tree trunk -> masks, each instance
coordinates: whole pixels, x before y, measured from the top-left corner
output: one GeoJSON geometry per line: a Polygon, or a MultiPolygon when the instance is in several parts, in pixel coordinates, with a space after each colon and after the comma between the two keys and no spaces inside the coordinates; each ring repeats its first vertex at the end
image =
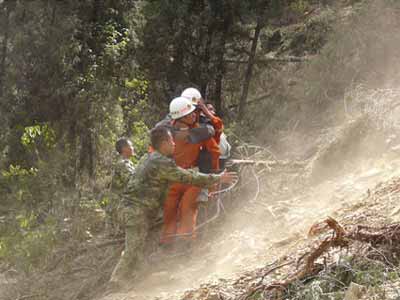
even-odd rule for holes
{"type": "Polygon", "coordinates": [[[182,31],[178,34],[178,38],[175,44],[175,49],[173,57],[173,61],[170,68],[168,75],[169,91],[170,94],[169,99],[173,95],[178,95],[181,91],[182,86],[180,84],[184,81],[184,76],[182,70],[184,69],[185,49],[183,41],[184,39],[184,35],[182,31]]]}
{"type": "MultiPolygon", "coordinates": [[[[86,84],[85,89],[87,91],[83,99],[78,99],[77,103],[78,107],[77,132],[78,137],[77,152],[78,156],[76,165],[77,169],[77,174],[76,178],[79,182],[76,184],[81,186],[82,176],[86,172],[91,184],[95,181],[96,139],[94,133],[94,118],[95,120],[93,109],[96,104],[92,94],[89,91],[94,87],[90,84],[86,84]]],[[[99,38],[96,25],[101,17],[101,13],[103,5],[103,0],[95,0],[92,5],[92,12],[89,20],[86,21],[83,26],[83,33],[81,39],[82,46],[80,55],[81,59],[79,70],[83,77],[87,76],[88,70],[93,62],[91,60],[88,56],[88,48],[93,50],[94,54],[98,56],[101,54],[98,46],[99,38]]]]}
{"type": "Polygon", "coordinates": [[[228,0],[224,4],[224,5],[220,14],[221,21],[221,28],[222,26],[220,42],[217,52],[216,76],[215,81],[215,88],[214,95],[215,107],[218,113],[222,116],[223,114],[223,102],[222,98],[223,82],[224,76],[226,71],[224,58],[226,50],[226,42],[227,36],[231,27],[233,20],[232,8],[228,0]]]}
{"type": "Polygon", "coordinates": [[[214,97],[215,107],[217,111],[221,116],[223,115],[222,110],[222,96],[223,80],[225,72],[225,65],[224,58],[225,52],[226,38],[227,30],[224,30],[222,34],[219,48],[217,68],[215,83],[215,88],[214,97]]]}
{"type": "Polygon", "coordinates": [[[211,20],[207,31],[207,38],[202,62],[204,67],[203,66],[203,71],[201,75],[200,91],[204,98],[207,96],[207,90],[210,73],[209,75],[209,67],[211,55],[211,48],[215,29],[214,22],[215,21],[211,20]]]}
{"type": "Polygon", "coordinates": [[[249,89],[252,77],[252,74],[255,62],[256,53],[259,37],[261,31],[264,26],[264,23],[261,17],[258,19],[254,34],[252,41],[251,49],[247,68],[245,75],[242,93],[241,96],[239,103],[239,113],[238,117],[241,121],[244,116],[246,107],[246,103],[249,89]]]}
{"type": "Polygon", "coordinates": [[[4,27],[4,34],[1,53],[0,72],[0,97],[2,97],[4,93],[4,84],[6,72],[6,62],[7,52],[8,48],[7,48],[9,37],[9,23],[10,12],[9,8],[5,5],[5,12],[4,27]]]}

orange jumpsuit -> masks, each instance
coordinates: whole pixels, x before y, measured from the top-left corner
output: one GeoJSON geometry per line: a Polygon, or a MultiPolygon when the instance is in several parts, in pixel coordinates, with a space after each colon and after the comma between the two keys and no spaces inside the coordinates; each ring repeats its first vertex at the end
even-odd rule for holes
{"type": "MultiPolygon", "coordinates": [[[[171,184],[164,206],[164,223],[163,232],[161,238],[161,243],[169,243],[174,241],[176,234],[183,234],[183,237],[191,238],[195,238],[196,235],[194,231],[196,224],[198,210],[197,199],[201,189],[199,187],[177,183],[171,184]]],[[[220,153],[219,146],[213,137],[203,142],[196,144],[189,143],[185,140],[181,140],[175,139],[176,147],[174,157],[176,164],[181,167],[187,169],[196,167],[200,151],[204,148],[211,153],[212,161],[212,166],[214,170],[219,170],[219,159],[220,153]]]]}
{"type": "Polygon", "coordinates": [[[220,138],[224,128],[222,120],[219,117],[215,116],[210,120],[213,127],[214,127],[215,133],[214,138],[218,145],[220,142],[220,138]]]}

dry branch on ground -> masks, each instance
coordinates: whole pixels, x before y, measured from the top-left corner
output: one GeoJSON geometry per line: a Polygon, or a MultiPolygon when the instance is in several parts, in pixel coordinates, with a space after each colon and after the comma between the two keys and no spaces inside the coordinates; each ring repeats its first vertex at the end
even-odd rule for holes
{"type": "Polygon", "coordinates": [[[293,260],[274,267],[266,271],[261,281],[262,282],[266,276],[285,266],[292,265],[295,271],[284,280],[270,283],[267,284],[263,283],[251,288],[238,299],[243,300],[249,299],[257,292],[262,292],[276,298],[280,299],[281,297],[291,284],[301,281],[316,275],[324,269],[324,265],[317,263],[318,259],[325,255],[329,254],[329,251],[334,248],[339,248],[350,247],[352,243],[359,242],[373,246],[371,247],[384,246],[389,246],[393,249],[398,249],[400,245],[400,223],[392,224],[379,227],[364,226],[360,225],[353,226],[347,230],[334,219],[330,217],[322,222],[314,224],[311,228],[309,232],[310,237],[316,236],[328,231],[330,231],[328,236],[318,242],[317,246],[312,248],[301,256],[297,260],[293,260]]]}

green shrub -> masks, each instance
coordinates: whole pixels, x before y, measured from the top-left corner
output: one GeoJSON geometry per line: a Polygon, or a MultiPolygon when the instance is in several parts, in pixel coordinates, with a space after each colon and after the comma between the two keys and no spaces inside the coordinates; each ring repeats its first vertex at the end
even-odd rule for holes
{"type": "Polygon", "coordinates": [[[42,265],[50,255],[57,240],[57,227],[54,219],[50,217],[41,224],[38,224],[38,217],[32,214],[24,214],[20,213],[14,222],[9,222],[0,226],[0,260],[8,263],[14,266],[19,270],[27,272],[42,265]]]}

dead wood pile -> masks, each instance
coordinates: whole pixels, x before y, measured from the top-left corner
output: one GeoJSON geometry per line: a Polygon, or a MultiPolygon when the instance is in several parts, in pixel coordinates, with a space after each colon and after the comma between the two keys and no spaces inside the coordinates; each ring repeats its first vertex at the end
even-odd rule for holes
{"type": "Polygon", "coordinates": [[[250,299],[257,293],[262,293],[266,299],[281,299],[290,285],[300,281],[304,281],[316,275],[324,269],[329,262],[330,254],[330,250],[336,249],[350,248],[356,243],[365,245],[370,249],[375,249],[379,247],[385,247],[390,250],[391,257],[382,254],[389,264],[391,260],[398,258],[396,255],[400,248],[400,224],[392,224],[378,227],[364,226],[358,225],[345,228],[334,219],[330,217],[322,222],[314,224],[309,231],[309,237],[315,237],[323,235],[326,236],[317,240],[316,245],[296,259],[286,261],[265,271],[258,284],[250,288],[242,295],[237,299],[244,300],[250,299]],[[288,266],[294,269],[286,279],[280,281],[265,283],[264,280],[266,276],[279,269],[288,266]]]}

